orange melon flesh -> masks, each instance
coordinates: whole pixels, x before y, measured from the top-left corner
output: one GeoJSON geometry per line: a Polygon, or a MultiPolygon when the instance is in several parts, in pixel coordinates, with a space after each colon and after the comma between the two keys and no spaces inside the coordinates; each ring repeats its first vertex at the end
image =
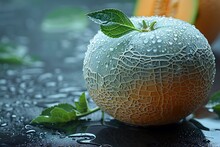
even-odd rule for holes
{"type": "Polygon", "coordinates": [[[136,16],[144,16],[161,15],[174,17],[188,22],[193,24],[194,22],[195,24],[196,17],[198,12],[198,8],[199,2],[198,0],[138,0],[138,2],[136,6],[135,13],[136,16]]]}

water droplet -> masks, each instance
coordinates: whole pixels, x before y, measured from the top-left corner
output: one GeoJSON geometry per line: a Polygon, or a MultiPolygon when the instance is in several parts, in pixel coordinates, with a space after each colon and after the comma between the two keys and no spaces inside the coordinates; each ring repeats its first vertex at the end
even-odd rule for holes
{"type": "Polygon", "coordinates": [[[26,84],[25,83],[21,83],[19,86],[21,87],[19,88],[25,89],[26,88],[26,84]]]}
{"type": "Polygon", "coordinates": [[[61,93],[59,94],[50,95],[46,98],[54,99],[65,98],[67,97],[67,94],[61,93]]]}
{"type": "Polygon", "coordinates": [[[158,39],[161,37],[157,36],[155,37],[158,39]]]}
{"type": "Polygon", "coordinates": [[[37,79],[40,81],[41,81],[52,78],[53,75],[50,73],[47,73],[40,75],[41,76],[37,79]]]}
{"type": "Polygon", "coordinates": [[[0,127],[4,127],[8,125],[7,123],[4,123],[0,125],[0,127]]]}
{"type": "Polygon", "coordinates": [[[108,64],[106,64],[105,67],[108,68],[108,64]]]}
{"type": "Polygon", "coordinates": [[[154,35],[152,35],[151,34],[150,39],[153,39],[154,37],[154,35]]]}
{"type": "Polygon", "coordinates": [[[113,51],[114,49],[115,48],[110,48],[110,51],[113,51]]]}
{"type": "Polygon", "coordinates": [[[26,131],[26,134],[36,133],[36,130],[32,130],[34,129],[26,131]]]}
{"type": "Polygon", "coordinates": [[[30,107],[30,104],[26,103],[25,102],[23,106],[27,108],[28,107],[30,107]]]}
{"type": "Polygon", "coordinates": [[[14,93],[16,90],[16,88],[14,87],[9,87],[10,92],[14,93]]]}
{"type": "Polygon", "coordinates": [[[149,52],[153,49],[149,48],[148,47],[147,52],[149,52]]]}
{"type": "Polygon", "coordinates": [[[34,97],[34,98],[39,99],[40,99],[44,97],[40,94],[36,94],[34,97]]]}
{"type": "Polygon", "coordinates": [[[171,42],[169,42],[169,45],[173,45],[173,43],[171,42]]]}
{"type": "Polygon", "coordinates": [[[159,43],[163,41],[160,39],[157,40],[158,44],[159,43]]]}
{"type": "Polygon", "coordinates": [[[175,36],[174,40],[177,41],[177,38],[175,36]]]}
{"type": "Polygon", "coordinates": [[[179,35],[175,34],[173,35],[176,37],[179,35]]]}
{"type": "Polygon", "coordinates": [[[181,45],[183,43],[179,42],[178,44],[181,45]]]}
{"type": "Polygon", "coordinates": [[[57,78],[58,81],[63,81],[63,76],[62,75],[58,75],[57,78]]]}
{"type": "Polygon", "coordinates": [[[76,91],[80,91],[82,89],[79,87],[65,87],[67,88],[63,88],[58,91],[62,93],[67,93],[76,91]]]}
{"type": "Polygon", "coordinates": [[[24,69],[22,72],[22,74],[39,74],[43,73],[43,69],[41,68],[32,68],[28,69],[24,69]]]}
{"type": "Polygon", "coordinates": [[[200,38],[200,36],[198,35],[196,35],[196,38],[200,38]]]}
{"type": "Polygon", "coordinates": [[[22,74],[21,79],[25,81],[26,80],[30,80],[31,78],[31,76],[29,75],[23,75],[22,74]]]}
{"type": "Polygon", "coordinates": [[[12,76],[16,74],[16,71],[12,70],[8,70],[7,73],[8,76],[12,76]]]}
{"type": "Polygon", "coordinates": [[[156,53],[157,51],[157,49],[153,49],[153,52],[156,53]]]}
{"type": "Polygon", "coordinates": [[[0,84],[6,84],[8,82],[4,79],[0,79],[0,84]]]}
{"type": "Polygon", "coordinates": [[[48,87],[55,87],[56,86],[56,82],[47,82],[46,85],[48,87]]]}
{"type": "Polygon", "coordinates": [[[146,38],[144,41],[144,43],[148,43],[148,39],[146,38]]]}
{"type": "Polygon", "coordinates": [[[157,42],[154,40],[151,42],[154,44],[157,42]]]}
{"type": "Polygon", "coordinates": [[[158,47],[159,48],[161,48],[160,44],[158,47]]]}
{"type": "Polygon", "coordinates": [[[89,143],[97,137],[93,134],[89,133],[75,133],[77,134],[72,134],[67,137],[70,137],[74,139],[79,143],[83,143],[81,144],[85,143],[89,143]]]}

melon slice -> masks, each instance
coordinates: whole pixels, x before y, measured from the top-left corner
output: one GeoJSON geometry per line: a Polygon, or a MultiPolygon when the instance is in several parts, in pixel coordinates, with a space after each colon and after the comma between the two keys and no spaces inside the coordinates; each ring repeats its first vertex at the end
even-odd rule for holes
{"type": "Polygon", "coordinates": [[[145,16],[160,15],[169,16],[183,20],[188,22],[192,24],[194,24],[196,20],[198,12],[199,4],[199,0],[138,0],[135,10],[135,15],[138,16],[145,16]]]}

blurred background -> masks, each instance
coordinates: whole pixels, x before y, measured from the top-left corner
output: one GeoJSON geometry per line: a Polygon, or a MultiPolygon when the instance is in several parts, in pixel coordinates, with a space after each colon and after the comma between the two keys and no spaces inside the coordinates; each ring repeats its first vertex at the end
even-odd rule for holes
{"type": "MultiPolygon", "coordinates": [[[[78,96],[86,90],[82,73],[82,66],[85,53],[90,40],[97,32],[100,27],[88,19],[85,14],[89,12],[106,8],[114,8],[122,10],[129,16],[133,16],[136,0],[94,0],[61,0],[0,0],[0,143],[3,142],[0,146],[16,140],[13,136],[22,134],[31,135],[26,131],[34,129],[27,125],[33,118],[40,114],[41,109],[63,102],[73,103],[78,96]]],[[[220,37],[217,36],[214,42],[211,43],[213,51],[216,57],[217,71],[217,75],[211,93],[220,90],[220,37]]]]}

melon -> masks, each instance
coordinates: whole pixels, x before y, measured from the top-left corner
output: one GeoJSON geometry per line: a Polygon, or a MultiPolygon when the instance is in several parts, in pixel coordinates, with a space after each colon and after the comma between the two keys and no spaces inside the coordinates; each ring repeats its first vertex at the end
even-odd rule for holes
{"type": "Polygon", "coordinates": [[[207,39],[200,32],[200,31],[190,24],[178,19],[164,17],[155,16],[151,17],[132,17],[131,20],[135,27],[141,30],[143,27],[142,22],[149,24],[156,22],[154,29],[146,32],[133,31],[118,38],[112,38],[107,36],[100,30],[90,42],[85,57],[83,67],[83,73],[87,88],[90,95],[96,104],[105,112],[120,121],[128,124],[141,126],[150,125],[163,125],[177,122],[192,113],[208,100],[208,94],[214,79],[215,71],[215,61],[213,53],[207,39]]]}
{"type": "Polygon", "coordinates": [[[149,16],[158,15],[169,16],[177,18],[188,22],[195,25],[205,36],[211,44],[216,38],[220,31],[220,18],[219,20],[220,12],[220,1],[218,0],[138,0],[136,6],[134,14],[137,16],[149,16]]]}

